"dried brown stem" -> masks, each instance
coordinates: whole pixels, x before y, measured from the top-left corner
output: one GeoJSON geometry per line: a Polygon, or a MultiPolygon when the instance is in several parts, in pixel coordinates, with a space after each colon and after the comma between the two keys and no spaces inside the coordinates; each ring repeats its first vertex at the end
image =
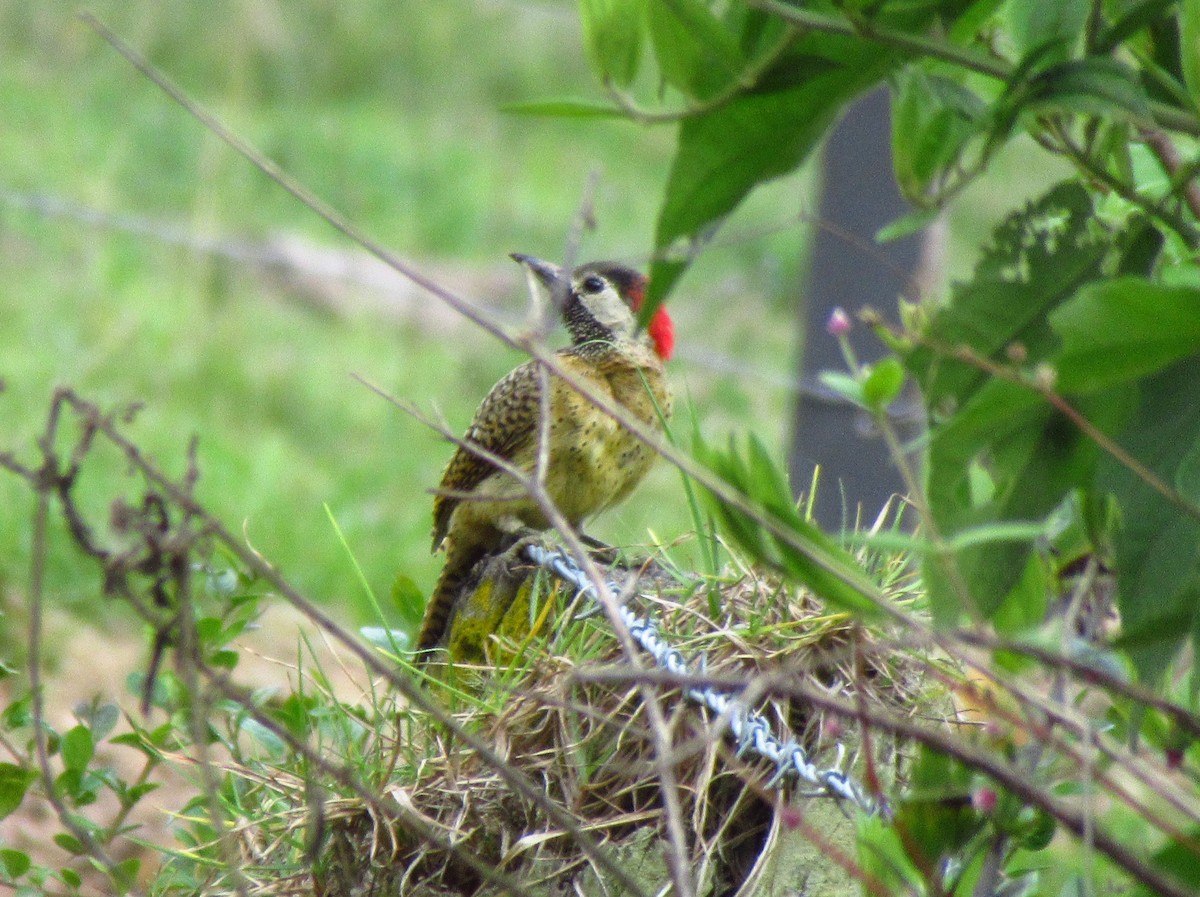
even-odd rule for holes
{"type": "Polygon", "coordinates": [[[61,394],[57,392],[52,401],[45,432],[39,442],[43,456],[43,466],[33,474],[32,482],[43,486],[38,489],[31,542],[31,561],[29,594],[30,612],[27,670],[30,688],[30,703],[35,752],[41,776],[44,796],[54,811],[61,825],[85,848],[87,852],[115,881],[119,880],[116,862],[88,831],[76,823],[60,795],[50,763],[46,732],[49,728],[45,716],[44,690],[41,676],[45,562],[47,549],[46,538],[51,487],[62,479],[58,471],[59,460],[55,449],[63,404],[61,394]]]}

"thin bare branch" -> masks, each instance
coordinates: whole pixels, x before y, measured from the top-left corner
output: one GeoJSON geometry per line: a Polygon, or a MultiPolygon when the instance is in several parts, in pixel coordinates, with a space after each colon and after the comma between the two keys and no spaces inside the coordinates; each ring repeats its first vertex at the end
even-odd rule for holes
{"type": "MultiPolygon", "coordinates": [[[[428,715],[475,752],[482,762],[493,768],[509,787],[543,811],[554,823],[569,832],[586,855],[631,894],[644,896],[640,887],[595,838],[581,828],[571,814],[546,796],[542,787],[503,760],[487,742],[461,725],[451,714],[447,713],[421,685],[420,675],[408,675],[382,660],[376,653],[342,628],[324,611],[283,578],[266,560],[246,545],[196,501],[190,492],[163,474],[97,409],[68,390],[63,390],[62,398],[123,452],[128,462],[169,500],[195,518],[201,530],[225,546],[240,564],[267,583],[312,622],[346,648],[373,674],[379,676],[404,696],[410,704],[428,715]]],[[[572,549],[584,551],[577,539],[572,549]]]]}
{"type": "Polygon", "coordinates": [[[77,824],[61,797],[50,761],[46,734],[49,728],[45,715],[44,685],[41,678],[45,563],[47,550],[46,540],[49,508],[53,486],[61,480],[56,444],[63,403],[61,392],[57,391],[52,400],[46,428],[40,440],[43,464],[34,481],[39,485],[31,539],[31,558],[29,594],[30,614],[27,668],[30,688],[30,708],[35,749],[44,795],[64,829],[72,835],[107,873],[114,882],[121,880],[115,861],[89,831],[77,824]]]}

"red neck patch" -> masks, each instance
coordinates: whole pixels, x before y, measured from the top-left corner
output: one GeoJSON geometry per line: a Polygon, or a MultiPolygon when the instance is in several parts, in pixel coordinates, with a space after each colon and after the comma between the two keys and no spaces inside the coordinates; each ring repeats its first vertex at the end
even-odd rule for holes
{"type": "MultiPolygon", "coordinates": [[[[675,341],[673,321],[665,308],[660,306],[653,315],[647,329],[655,347],[656,352],[665,362],[673,356],[675,341]]],[[[639,312],[644,302],[645,290],[649,280],[642,276],[629,285],[627,291],[630,304],[635,312],[639,312]]]]}
{"type": "Polygon", "coordinates": [[[654,314],[648,326],[648,332],[654,343],[656,352],[664,361],[669,361],[673,354],[675,341],[673,322],[665,308],[661,307],[654,314]]]}

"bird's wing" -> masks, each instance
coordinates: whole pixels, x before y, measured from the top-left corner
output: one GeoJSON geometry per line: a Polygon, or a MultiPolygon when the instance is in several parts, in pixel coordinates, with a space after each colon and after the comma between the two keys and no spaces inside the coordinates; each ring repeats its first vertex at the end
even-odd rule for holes
{"type": "MultiPolygon", "coordinates": [[[[535,363],[529,362],[516,368],[496,384],[482,401],[464,438],[465,442],[472,443],[503,460],[512,460],[528,444],[535,440],[540,406],[540,376],[535,363]]],[[[448,464],[434,499],[433,549],[437,549],[445,537],[453,511],[464,495],[475,489],[497,467],[461,445],[448,464]]]]}

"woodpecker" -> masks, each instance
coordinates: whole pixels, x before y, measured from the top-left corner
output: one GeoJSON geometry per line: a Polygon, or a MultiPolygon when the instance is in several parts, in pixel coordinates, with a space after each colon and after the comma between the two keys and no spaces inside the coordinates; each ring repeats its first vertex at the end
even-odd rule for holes
{"type": "MultiPolygon", "coordinates": [[[[510,372],[493,387],[481,403],[463,441],[480,447],[532,478],[542,457],[545,493],[576,531],[584,520],[626,498],[651,467],[656,457],[650,448],[553,372],[541,373],[539,363],[531,360],[510,372]],[[548,383],[548,402],[541,400],[542,382],[548,383]],[[548,409],[548,425],[540,423],[543,406],[548,409]]],[[[648,430],[659,434],[672,409],[672,397],[663,367],[674,349],[673,325],[665,309],[656,310],[644,333],[636,325],[648,281],[643,274],[613,262],[592,262],[569,271],[530,256],[513,254],[512,258],[526,267],[536,287],[555,301],[572,343],[554,354],[558,366],[597,393],[617,403],[648,430]]],[[[422,653],[444,642],[464,582],[477,562],[500,549],[520,529],[544,530],[550,525],[540,507],[516,479],[462,445],[449,460],[433,502],[433,551],[445,546],[446,562],[428,602],[415,649],[422,653]]]]}

